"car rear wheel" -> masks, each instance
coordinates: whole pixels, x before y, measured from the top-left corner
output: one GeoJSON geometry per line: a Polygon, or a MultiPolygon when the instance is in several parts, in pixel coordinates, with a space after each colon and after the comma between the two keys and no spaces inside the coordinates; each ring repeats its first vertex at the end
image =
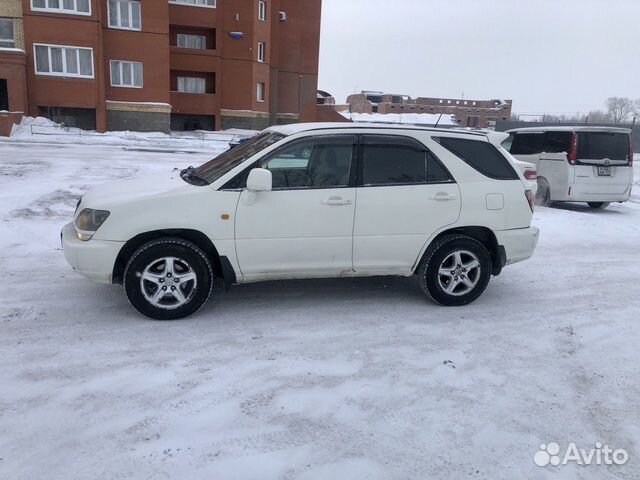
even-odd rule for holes
{"type": "Polygon", "coordinates": [[[593,209],[605,209],[611,204],[608,202],[588,202],[589,207],[593,209]]]}
{"type": "Polygon", "coordinates": [[[468,304],[474,301],[483,293],[487,286],[492,272],[492,265],[490,255],[486,248],[479,241],[464,235],[450,235],[437,240],[435,245],[431,247],[418,269],[418,274],[423,292],[436,303],[446,306],[459,306],[468,304]]]}
{"type": "Polygon", "coordinates": [[[124,287],[128,298],[133,307],[144,315],[157,320],[171,320],[183,318],[192,314],[202,307],[212,293],[213,275],[211,264],[205,254],[193,243],[177,238],[165,238],[149,242],[140,247],[131,257],[126,267],[124,275],[124,287]]]}
{"type": "Polygon", "coordinates": [[[539,206],[547,207],[551,205],[550,190],[550,186],[546,179],[542,178],[538,178],[537,183],[538,184],[536,194],[536,204],[539,206]]]}

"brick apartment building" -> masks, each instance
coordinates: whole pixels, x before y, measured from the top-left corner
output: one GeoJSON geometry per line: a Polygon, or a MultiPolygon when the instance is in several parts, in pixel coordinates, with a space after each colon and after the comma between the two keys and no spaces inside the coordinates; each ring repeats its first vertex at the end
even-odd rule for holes
{"type": "Polygon", "coordinates": [[[454,114],[462,127],[495,127],[496,122],[511,119],[512,100],[480,100],[462,99],[428,98],[421,97],[414,99],[406,95],[390,94],[381,92],[363,91],[361,93],[352,95],[347,98],[348,110],[354,113],[378,113],[382,114],[399,113],[421,113],[454,114]]]}
{"type": "Polygon", "coordinates": [[[314,120],[316,113],[321,0],[0,0],[0,111],[0,134],[24,114],[45,116],[72,126],[100,130],[175,130],[245,128],[261,129],[271,124],[314,120]]]}

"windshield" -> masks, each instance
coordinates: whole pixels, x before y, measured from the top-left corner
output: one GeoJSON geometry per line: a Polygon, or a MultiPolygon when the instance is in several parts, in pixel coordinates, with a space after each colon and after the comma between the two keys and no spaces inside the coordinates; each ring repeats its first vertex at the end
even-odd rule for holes
{"type": "Polygon", "coordinates": [[[195,175],[210,184],[239,165],[252,156],[285,138],[283,134],[272,132],[265,132],[255,136],[236,147],[229,150],[197,168],[193,170],[195,175]]]}

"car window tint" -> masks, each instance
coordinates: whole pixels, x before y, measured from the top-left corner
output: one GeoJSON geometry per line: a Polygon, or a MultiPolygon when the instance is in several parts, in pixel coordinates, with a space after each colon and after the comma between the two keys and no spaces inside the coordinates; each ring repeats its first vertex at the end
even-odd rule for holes
{"type": "Polygon", "coordinates": [[[607,158],[613,160],[628,160],[630,153],[630,144],[629,135],[625,133],[609,132],[580,132],[578,138],[578,158],[583,159],[598,160],[607,158]]]}
{"type": "Polygon", "coordinates": [[[426,149],[413,140],[389,136],[364,136],[362,142],[362,185],[367,186],[399,185],[406,184],[426,184],[427,174],[426,149]]]}
{"type": "Polygon", "coordinates": [[[290,145],[284,146],[259,164],[259,168],[266,168],[272,172],[273,190],[309,188],[330,188],[347,187],[349,183],[354,147],[356,140],[355,136],[348,135],[341,137],[318,138],[294,142],[290,145]]]}
{"type": "Polygon", "coordinates": [[[513,140],[510,151],[511,155],[529,155],[538,154],[542,152],[544,148],[544,133],[516,133],[513,140]]]}
{"type": "Polygon", "coordinates": [[[499,180],[516,180],[520,178],[506,157],[493,145],[487,141],[479,140],[473,140],[449,137],[434,137],[442,146],[479,172],[488,177],[499,180]]]}
{"type": "Polygon", "coordinates": [[[571,149],[572,132],[561,132],[552,131],[544,133],[544,142],[543,151],[547,153],[569,153],[571,149]]]}
{"type": "Polygon", "coordinates": [[[445,167],[441,163],[431,152],[427,152],[427,183],[449,183],[454,181],[452,177],[445,167]]]}

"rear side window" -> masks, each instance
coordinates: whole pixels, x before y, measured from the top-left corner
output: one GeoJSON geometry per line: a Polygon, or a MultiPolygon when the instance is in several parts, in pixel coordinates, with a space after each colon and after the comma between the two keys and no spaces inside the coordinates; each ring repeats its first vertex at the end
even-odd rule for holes
{"type": "Polygon", "coordinates": [[[487,177],[499,180],[516,180],[520,178],[505,156],[501,154],[497,148],[490,143],[485,141],[446,137],[433,137],[441,145],[473,168],[487,177]]]}
{"type": "Polygon", "coordinates": [[[599,160],[607,158],[613,160],[629,160],[630,152],[630,142],[629,135],[625,133],[603,132],[583,132],[578,134],[578,158],[588,160],[599,160]]]}
{"type": "Polygon", "coordinates": [[[413,139],[393,136],[363,136],[361,141],[362,149],[360,180],[359,184],[365,186],[410,185],[432,183],[447,183],[453,181],[445,167],[421,144],[413,139]]]}
{"type": "Polygon", "coordinates": [[[543,151],[547,153],[569,153],[571,149],[571,143],[573,135],[572,132],[550,131],[545,133],[545,138],[543,151]]]}
{"type": "Polygon", "coordinates": [[[543,133],[516,133],[514,136],[510,151],[511,155],[532,155],[541,153],[544,149],[545,138],[543,133]]]}

